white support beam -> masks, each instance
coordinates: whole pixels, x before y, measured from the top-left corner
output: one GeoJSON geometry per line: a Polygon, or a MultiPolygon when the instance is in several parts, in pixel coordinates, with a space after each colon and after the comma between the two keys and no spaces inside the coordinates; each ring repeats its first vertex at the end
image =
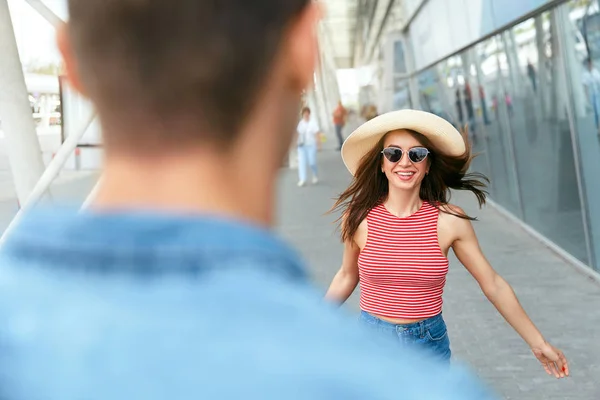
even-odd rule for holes
{"type": "Polygon", "coordinates": [[[40,0],[24,0],[45,19],[56,28],[57,28],[65,22],[59,17],[49,8],[40,0]]]}
{"type": "Polygon", "coordinates": [[[84,211],[90,207],[90,206],[95,200],[103,180],[102,176],[100,176],[100,177],[90,193],[82,205],[81,210],[84,211]]]}
{"type": "Polygon", "coordinates": [[[5,140],[10,166],[14,181],[17,196],[21,204],[25,203],[44,171],[44,166],[41,149],[29,101],[27,88],[17,46],[7,0],[0,0],[0,121],[5,140]]]}
{"type": "MultiPolygon", "coordinates": [[[[89,116],[79,131],[75,134],[69,135],[58,151],[55,156],[41,176],[26,201],[22,202],[22,206],[5,231],[0,239],[0,246],[4,243],[5,239],[15,227],[24,213],[37,203],[48,189],[53,181],[58,175],[66,162],[77,146],[79,141],[83,136],[95,118],[95,111],[89,115],[89,116]]],[[[95,196],[94,190],[91,195],[95,196]]]]}

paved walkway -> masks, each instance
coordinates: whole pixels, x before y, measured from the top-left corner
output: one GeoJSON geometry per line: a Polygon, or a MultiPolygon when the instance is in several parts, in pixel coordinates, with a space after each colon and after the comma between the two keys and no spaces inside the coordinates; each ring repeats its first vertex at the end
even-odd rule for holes
{"type": "MultiPolygon", "coordinates": [[[[80,205],[85,200],[97,181],[99,174],[97,171],[64,171],[50,186],[51,200],[60,204],[67,204],[80,205]]],[[[19,204],[14,189],[11,176],[9,176],[9,172],[0,170],[0,232],[4,231],[19,210],[19,204]]],[[[41,202],[49,201],[50,198],[44,197],[41,202]]]]}
{"type": "MultiPolygon", "coordinates": [[[[518,227],[514,226],[492,208],[478,209],[470,195],[457,194],[454,201],[481,220],[475,225],[484,252],[497,270],[513,286],[525,308],[548,339],[563,350],[570,360],[571,378],[559,381],[546,375],[527,347],[484,297],[474,280],[455,259],[451,257],[451,269],[445,296],[445,313],[455,358],[467,363],[506,399],[563,399],[600,400],[600,341],[592,339],[600,334],[600,285],[587,279],[518,227]]],[[[332,203],[332,199],[349,184],[349,177],[336,151],[328,149],[319,153],[322,181],[318,186],[296,187],[296,170],[282,169],[279,191],[279,231],[301,251],[311,266],[314,278],[324,291],[341,263],[342,247],[335,232],[335,215],[325,214],[332,203]]],[[[85,198],[95,183],[96,175],[85,174],[77,179],[68,179],[53,185],[52,193],[55,200],[79,203],[85,198]]],[[[15,198],[0,199],[0,229],[4,229],[17,210],[15,198]]],[[[358,297],[356,292],[347,304],[350,308],[358,309],[358,297]]]]}
{"type": "MultiPolygon", "coordinates": [[[[564,351],[570,362],[571,378],[559,381],[547,376],[526,345],[502,318],[484,296],[474,280],[455,258],[451,257],[451,267],[445,297],[445,313],[455,358],[467,363],[506,399],[562,399],[600,400],[600,341],[593,337],[600,338],[600,285],[585,277],[518,227],[509,222],[492,208],[478,209],[470,195],[457,194],[453,200],[470,214],[478,216],[480,221],[475,224],[482,248],[494,267],[514,288],[524,307],[549,341],[564,351]]],[[[316,186],[296,187],[296,170],[282,170],[279,194],[279,231],[299,249],[310,263],[314,279],[325,289],[341,264],[342,247],[335,232],[334,215],[324,215],[332,204],[332,198],[344,189],[349,182],[349,177],[337,153],[330,149],[319,153],[322,183],[316,186]]],[[[348,302],[349,307],[357,309],[357,293],[348,302]]]]}

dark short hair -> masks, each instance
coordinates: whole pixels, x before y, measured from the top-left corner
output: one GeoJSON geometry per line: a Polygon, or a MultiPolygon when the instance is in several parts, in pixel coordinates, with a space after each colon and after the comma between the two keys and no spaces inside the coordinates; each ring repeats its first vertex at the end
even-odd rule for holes
{"type": "Polygon", "coordinates": [[[301,115],[305,115],[303,114],[307,112],[310,114],[311,113],[311,109],[308,107],[304,107],[302,110],[302,111],[301,115]]]}
{"type": "MultiPolygon", "coordinates": [[[[151,117],[159,122],[168,124],[183,120],[201,125],[203,129],[193,130],[195,137],[172,137],[173,132],[165,132],[169,140],[211,140],[223,143],[234,139],[251,110],[259,93],[267,78],[281,43],[285,30],[311,1],[305,0],[69,0],[69,31],[83,86],[102,112],[127,114],[128,110],[135,110],[151,117]]],[[[136,138],[104,138],[108,141],[144,140],[144,131],[136,138]]]]}

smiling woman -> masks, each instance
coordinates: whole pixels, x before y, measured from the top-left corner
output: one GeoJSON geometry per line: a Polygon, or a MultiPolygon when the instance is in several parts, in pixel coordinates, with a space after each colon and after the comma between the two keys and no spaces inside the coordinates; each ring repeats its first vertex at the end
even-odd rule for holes
{"type": "Polygon", "coordinates": [[[431,114],[410,110],[403,110],[398,112],[385,114],[361,126],[345,143],[342,152],[346,165],[354,175],[353,183],[339,197],[334,206],[334,210],[344,210],[345,220],[341,227],[343,242],[351,239],[362,222],[373,207],[388,200],[390,186],[402,188],[418,188],[416,195],[433,205],[459,217],[471,219],[463,213],[457,213],[448,207],[451,189],[458,190],[469,190],[477,196],[480,205],[485,204],[484,182],[486,178],[479,173],[467,173],[472,157],[468,142],[446,121],[431,114]],[[418,120],[423,115],[436,118],[433,120],[452,133],[451,139],[442,136],[442,144],[439,137],[428,137],[411,129],[400,129],[373,135],[368,134],[372,125],[378,133],[378,125],[388,119],[405,118],[409,116],[418,120]],[[442,152],[439,148],[440,144],[446,149],[442,152]],[[405,177],[399,177],[395,173],[402,173],[405,177]],[[360,150],[371,147],[362,154],[360,150]],[[406,151],[409,156],[403,156],[406,151]],[[415,159],[410,157],[424,157],[415,159]]]}
{"type": "Polygon", "coordinates": [[[328,299],[342,303],[346,301],[360,281],[361,322],[379,332],[395,336],[403,344],[422,348],[444,362],[449,362],[451,356],[450,343],[442,313],[442,297],[449,267],[448,254],[451,248],[460,261],[478,282],[485,295],[528,344],[547,372],[559,378],[568,375],[568,367],[563,353],[547,343],[520,305],[512,288],[495,272],[482,253],[469,216],[459,207],[449,204],[451,189],[472,191],[482,206],[485,202],[485,175],[467,172],[473,156],[468,142],[451,124],[434,114],[412,110],[401,110],[376,117],[358,128],[346,141],[342,149],[343,160],[354,178],[350,186],[338,198],[332,210],[342,210],[341,235],[345,245],[342,266],[334,278],[326,295],[328,299]]]}

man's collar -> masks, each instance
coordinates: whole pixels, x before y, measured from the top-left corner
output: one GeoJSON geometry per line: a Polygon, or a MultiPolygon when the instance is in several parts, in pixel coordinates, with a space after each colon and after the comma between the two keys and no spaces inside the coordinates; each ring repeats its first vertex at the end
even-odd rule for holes
{"type": "Polygon", "coordinates": [[[15,256],[26,261],[44,262],[53,259],[52,264],[60,264],[61,257],[65,260],[60,267],[69,267],[68,263],[85,265],[96,264],[94,257],[100,257],[112,260],[115,265],[126,263],[127,259],[138,260],[149,259],[157,268],[157,259],[168,258],[173,260],[172,265],[163,265],[171,272],[177,271],[177,260],[185,260],[187,271],[191,264],[198,264],[198,268],[206,267],[206,259],[223,261],[228,258],[251,262],[246,264],[261,264],[261,268],[273,269],[277,273],[283,274],[295,279],[306,279],[306,272],[298,254],[269,230],[248,223],[226,218],[206,215],[178,215],[156,212],[127,211],[111,212],[86,211],[81,213],[76,209],[65,208],[57,209],[30,210],[10,234],[2,250],[4,254],[15,256]],[[73,255],[79,256],[79,261],[74,260],[73,255]]]}

